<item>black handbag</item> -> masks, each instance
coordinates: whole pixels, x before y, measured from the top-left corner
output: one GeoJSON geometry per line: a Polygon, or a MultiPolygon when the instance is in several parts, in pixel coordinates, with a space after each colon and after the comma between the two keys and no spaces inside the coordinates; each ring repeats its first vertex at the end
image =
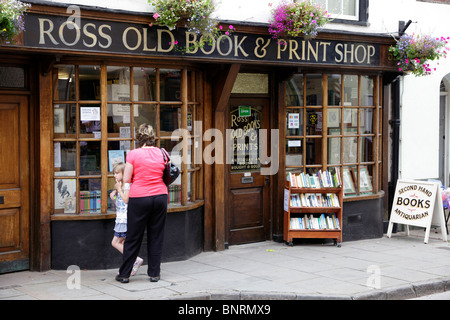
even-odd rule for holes
{"type": "Polygon", "coordinates": [[[180,172],[179,168],[175,165],[171,163],[170,158],[166,152],[161,149],[160,149],[163,155],[163,157],[165,164],[165,168],[163,174],[163,179],[164,183],[168,186],[174,182],[177,178],[179,176],[180,172]]]}

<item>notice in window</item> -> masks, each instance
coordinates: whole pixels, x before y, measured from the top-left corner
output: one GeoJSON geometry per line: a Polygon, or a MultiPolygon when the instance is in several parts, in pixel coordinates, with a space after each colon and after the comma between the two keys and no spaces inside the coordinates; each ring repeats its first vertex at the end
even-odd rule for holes
{"type": "Polygon", "coordinates": [[[289,113],[288,122],[288,129],[298,129],[299,127],[299,120],[300,118],[299,113],[289,113]]]}
{"type": "Polygon", "coordinates": [[[100,121],[100,107],[81,107],[80,110],[80,120],[83,121],[100,121]]]}

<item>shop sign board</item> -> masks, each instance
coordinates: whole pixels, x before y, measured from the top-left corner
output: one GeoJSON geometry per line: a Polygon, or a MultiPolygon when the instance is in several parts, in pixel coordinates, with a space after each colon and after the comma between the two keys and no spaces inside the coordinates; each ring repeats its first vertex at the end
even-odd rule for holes
{"type": "Polygon", "coordinates": [[[437,225],[441,227],[443,241],[447,241],[447,237],[440,184],[440,182],[408,180],[399,180],[396,187],[387,235],[390,239],[392,233],[393,223],[405,224],[409,233],[408,225],[426,228],[424,242],[428,243],[430,231],[432,225],[437,225]]]}
{"type": "Polygon", "coordinates": [[[206,58],[220,60],[226,60],[308,64],[336,65],[362,67],[380,67],[381,44],[362,42],[296,38],[282,39],[274,39],[268,34],[264,35],[235,32],[229,35],[224,34],[215,39],[206,39],[206,44],[202,47],[195,46],[195,41],[200,39],[200,35],[188,31],[184,28],[178,28],[171,30],[165,27],[92,19],[71,19],[67,17],[32,13],[28,13],[25,17],[24,47],[41,48],[75,52],[95,52],[99,53],[194,58],[206,58]]]}

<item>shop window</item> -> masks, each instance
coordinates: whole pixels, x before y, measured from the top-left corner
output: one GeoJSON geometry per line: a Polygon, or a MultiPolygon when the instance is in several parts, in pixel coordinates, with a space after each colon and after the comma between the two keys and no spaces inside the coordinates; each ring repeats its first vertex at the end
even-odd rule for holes
{"type": "Polygon", "coordinates": [[[312,173],[322,170],[338,171],[342,176],[344,184],[344,193],[345,197],[367,195],[377,193],[379,175],[381,164],[381,129],[382,109],[377,104],[377,95],[380,78],[375,76],[340,74],[295,74],[286,84],[286,144],[285,148],[286,158],[286,171],[296,173],[303,172],[312,173]]]}
{"type": "Polygon", "coordinates": [[[152,125],[156,133],[156,146],[165,148],[171,155],[172,161],[182,169],[180,177],[169,187],[169,208],[188,205],[199,199],[198,177],[201,167],[193,162],[194,131],[195,121],[201,107],[197,92],[199,85],[196,81],[199,76],[196,72],[179,69],[162,69],[155,67],[80,65],[57,65],[53,71],[54,149],[54,214],[103,214],[115,212],[114,203],[109,199],[109,194],[114,188],[113,165],[117,162],[124,162],[129,151],[137,147],[135,136],[138,127],[145,122],[152,125]],[[186,161],[180,162],[183,157],[186,161]]]}

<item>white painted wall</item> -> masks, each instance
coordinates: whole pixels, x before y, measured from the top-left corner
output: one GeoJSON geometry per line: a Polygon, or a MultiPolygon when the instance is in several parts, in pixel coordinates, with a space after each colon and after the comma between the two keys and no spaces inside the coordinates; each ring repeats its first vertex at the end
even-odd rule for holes
{"type": "MultiPolygon", "coordinates": [[[[401,102],[402,107],[401,118],[400,177],[409,179],[428,178],[438,177],[439,103],[439,84],[443,77],[450,73],[450,58],[439,60],[438,70],[430,76],[417,78],[412,75],[405,76],[403,80],[401,102]]],[[[339,24],[328,24],[327,29],[366,33],[387,34],[396,33],[398,29],[398,22],[411,20],[415,22],[408,28],[407,33],[429,34],[436,37],[445,36],[450,36],[450,5],[420,2],[415,0],[371,0],[369,10],[369,26],[358,26],[339,24]]],[[[270,4],[275,5],[282,0],[221,0],[217,16],[221,20],[243,21],[248,22],[267,23],[270,17],[270,4]]],[[[105,8],[147,13],[154,12],[154,8],[150,6],[146,0],[95,0],[95,6],[105,8]]],[[[92,0],[49,0],[48,2],[68,3],[73,4],[92,5],[92,0]]]]}

